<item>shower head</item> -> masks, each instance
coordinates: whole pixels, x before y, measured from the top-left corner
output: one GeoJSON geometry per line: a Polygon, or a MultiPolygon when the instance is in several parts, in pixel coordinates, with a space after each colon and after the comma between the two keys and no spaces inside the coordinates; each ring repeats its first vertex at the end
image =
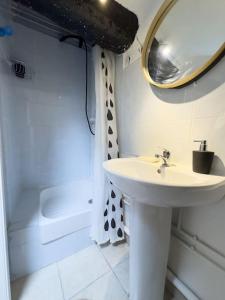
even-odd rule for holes
{"type": "Polygon", "coordinates": [[[82,48],[84,43],[86,46],[86,41],[80,36],[79,35],[75,35],[71,34],[72,35],[67,35],[63,36],[58,40],[61,42],[63,42],[67,40],[68,39],[77,39],[79,42],[79,48],[82,48]]]}

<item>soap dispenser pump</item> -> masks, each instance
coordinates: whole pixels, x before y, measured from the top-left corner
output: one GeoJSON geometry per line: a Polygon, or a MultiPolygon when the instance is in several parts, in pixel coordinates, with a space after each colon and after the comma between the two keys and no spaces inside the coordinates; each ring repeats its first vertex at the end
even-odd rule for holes
{"type": "Polygon", "coordinates": [[[207,141],[205,140],[196,140],[193,142],[199,142],[200,144],[200,146],[199,151],[193,151],[193,171],[197,173],[208,174],[210,173],[211,168],[214,156],[214,152],[208,151],[207,150],[207,141]]]}

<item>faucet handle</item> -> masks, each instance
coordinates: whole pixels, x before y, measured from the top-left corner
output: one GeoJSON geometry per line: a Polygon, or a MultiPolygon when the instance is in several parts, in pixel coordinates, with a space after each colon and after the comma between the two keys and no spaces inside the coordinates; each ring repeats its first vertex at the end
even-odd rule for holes
{"type": "Polygon", "coordinates": [[[163,147],[163,151],[162,155],[156,154],[155,155],[156,158],[160,158],[161,157],[167,159],[169,159],[171,155],[170,151],[164,148],[163,147]]]}
{"type": "Polygon", "coordinates": [[[164,148],[163,151],[163,157],[167,159],[169,159],[171,155],[170,151],[164,148]]]}

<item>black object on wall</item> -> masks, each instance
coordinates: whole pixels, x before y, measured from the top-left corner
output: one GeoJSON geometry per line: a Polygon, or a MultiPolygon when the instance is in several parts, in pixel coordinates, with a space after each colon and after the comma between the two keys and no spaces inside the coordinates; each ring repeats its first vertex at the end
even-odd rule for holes
{"type": "Polygon", "coordinates": [[[15,62],[13,65],[13,70],[16,76],[20,78],[24,79],[26,74],[26,69],[25,65],[19,62],[15,62]]]}
{"type": "Polygon", "coordinates": [[[119,54],[123,53],[132,45],[139,26],[138,23],[138,19],[136,15],[125,8],[114,0],[109,0],[103,5],[98,0],[20,0],[13,0],[41,14],[62,27],[70,30],[75,34],[80,36],[87,41],[88,45],[98,44],[103,48],[107,49],[119,54]]]}

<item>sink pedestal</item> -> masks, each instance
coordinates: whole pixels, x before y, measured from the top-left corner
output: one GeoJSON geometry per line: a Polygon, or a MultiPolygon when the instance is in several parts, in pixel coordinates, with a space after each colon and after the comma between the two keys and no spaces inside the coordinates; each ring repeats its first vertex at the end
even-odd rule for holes
{"type": "Polygon", "coordinates": [[[129,195],[131,199],[130,242],[130,300],[163,300],[164,289],[166,276],[170,239],[172,208],[185,207],[192,207],[209,204],[221,200],[225,194],[225,177],[199,174],[193,172],[188,168],[180,166],[176,166],[165,168],[163,173],[159,174],[157,171],[161,165],[144,158],[125,158],[106,161],[103,165],[108,177],[113,184],[119,188],[124,195],[129,195]]]}
{"type": "Polygon", "coordinates": [[[170,239],[172,208],[155,207],[131,200],[130,241],[130,300],[163,300],[168,258],[170,239]]]}

